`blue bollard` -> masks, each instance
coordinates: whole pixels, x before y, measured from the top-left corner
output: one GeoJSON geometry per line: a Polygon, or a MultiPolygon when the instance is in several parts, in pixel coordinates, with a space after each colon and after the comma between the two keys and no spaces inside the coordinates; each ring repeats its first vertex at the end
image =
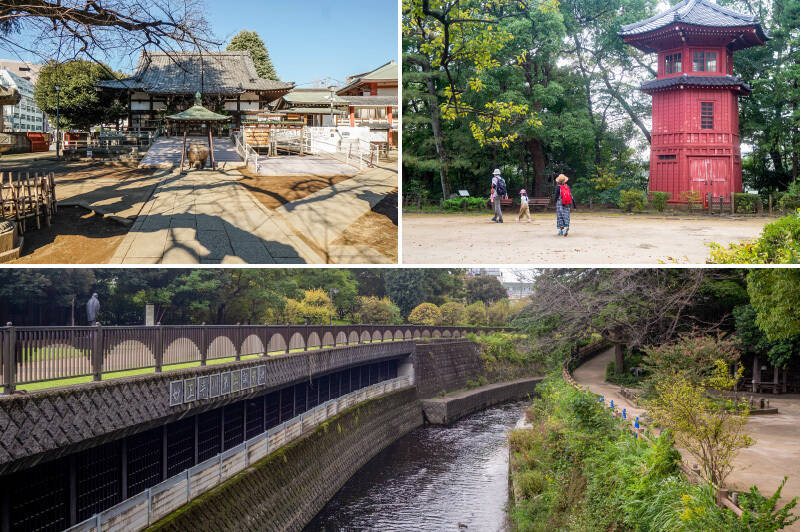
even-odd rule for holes
{"type": "Polygon", "coordinates": [[[600,402],[603,403],[604,403],[604,397],[602,394],[600,397],[600,402]]]}
{"type": "Polygon", "coordinates": [[[639,420],[638,415],[635,419],[635,423],[634,425],[637,430],[639,427],[639,420]]]}
{"type": "Polygon", "coordinates": [[[623,408],[622,415],[623,419],[626,419],[626,410],[627,409],[623,408]]]}
{"type": "Polygon", "coordinates": [[[613,409],[614,407],[614,403],[613,398],[610,403],[610,408],[613,409]]]}
{"type": "Polygon", "coordinates": [[[634,432],[633,434],[636,440],[637,438],[638,440],[638,433],[634,432]]]}

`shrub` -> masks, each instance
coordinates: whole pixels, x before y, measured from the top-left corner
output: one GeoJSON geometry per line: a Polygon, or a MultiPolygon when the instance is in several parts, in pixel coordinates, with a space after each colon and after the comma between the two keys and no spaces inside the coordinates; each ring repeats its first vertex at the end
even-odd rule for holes
{"type": "Polygon", "coordinates": [[[432,303],[422,303],[414,308],[409,315],[408,321],[413,324],[433,326],[442,323],[442,314],[438,307],[432,303]]]}
{"type": "Polygon", "coordinates": [[[734,196],[735,212],[740,213],[749,214],[759,212],[763,206],[761,202],[761,198],[758,194],[740,193],[735,193],[734,196]]]}
{"type": "Polygon", "coordinates": [[[640,212],[644,210],[647,204],[647,195],[644,191],[635,189],[629,189],[620,191],[618,203],[619,208],[623,209],[624,211],[631,212],[633,211],[640,212]]]}
{"type": "Polygon", "coordinates": [[[373,296],[369,297],[359,297],[359,315],[361,323],[386,324],[402,324],[402,317],[400,309],[395,305],[391,301],[388,297],[379,298],[373,296]]]}
{"type": "Polygon", "coordinates": [[[502,299],[490,305],[488,311],[488,321],[490,326],[497,327],[505,326],[507,323],[509,312],[509,299],[502,299]]]}
{"type": "Polygon", "coordinates": [[[753,241],[742,243],[731,243],[727,248],[712,242],[710,257],[707,262],[719,264],[792,264],[800,261],[800,213],[784,217],[765,226],[760,236],[753,241]]]}
{"type": "Polygon", "coordinates": [[[482,302],[478,301],[466,307],[465,311],[466,313],[466,320],[469,325],[476,326],[486,326],[488,322],[486,314],[486,305],[482,302]]]}
{"type": "Polygon", "coordinates": [[[650,207],[654,208],[659,212],[663,212],[667,204],[668,199],[670,198],[670,194],[666,192],[660,191],[651,191],[649,201],[650,207]]]}
{"type": "Polygon", "coordinates": [[[321,289],[305,290],[303,300],[299,301],[292,299],[287,299],[286,310],[287,314],[291,323],[305,323],[305,319],[308,318],[310,324],[328,324],[335,313],[335,310],[326,291],[321,289]]]}
{"type": "Polygon", "coordinates": [[[452,326],[464,323],[466,312],[466,308],[462,303],[456,302],[449,302],[442,305],[440,309],[442,316],[442,324],[452,326]]]}
{"type": "Polygon", "coordinates": [[[800,207],[800,195],[797,196],[789,193],[784,193],[777,202],[778,209],[783,212],[796,212],[800,207]]]}
{"type": "Polygon", "coordinates": [[[486,209],[487,199],[479,197],[468,197],[464,198],[458,197],[444,200],[443,205],[443,210],[449,212],[458,212],[464,210],[464,202],[466,202],[468,211],[482,211],[486,209]]]}

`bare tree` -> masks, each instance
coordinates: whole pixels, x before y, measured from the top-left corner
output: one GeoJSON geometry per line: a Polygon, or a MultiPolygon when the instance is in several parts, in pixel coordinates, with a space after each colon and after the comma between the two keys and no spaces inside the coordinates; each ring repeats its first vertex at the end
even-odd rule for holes
{"type": "Polygon", "coordinates": [[[623,346],[636,347],[652,344],[659,344],[674,338],[680,331],[690,329],[714,329],[718,324],[702,323],[692,312],[692,307],[698,303],[701,286],[714,272],[702,269],[653,269],[548,269],[535,272],[535,288],[531,304],[522,311],[522,319],[546,331],[534,340],[542,349],[550,349],[564,340],[574,342],[596,333],[615,344],[617,372],[623,371],[623,346]]]}
{"type": "Polygon", "coordinates": [[[159,49],[165,51],[208,49],[211,45],[216,45],[205,17],[202,0],[0,0],[0,47],[17,56],[22,52],[44,60],[53,59],[59,62],[82,57],[98,62],[100,56],[137,55],[143,49],[159,49]]]}

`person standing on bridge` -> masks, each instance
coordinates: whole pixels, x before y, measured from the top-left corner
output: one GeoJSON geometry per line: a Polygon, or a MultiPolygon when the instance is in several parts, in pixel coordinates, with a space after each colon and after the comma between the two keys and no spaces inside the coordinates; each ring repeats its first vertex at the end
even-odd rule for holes
{"type": "Polygon", "coordinates": [[[491,220],[498,223],[503,223],[502,212],[502,199],[508,199],[508,198],[505,180],[501,177],[501,173],[499,169],[494,169],[493,174],[490,200],[494,202],[494,216],[491,220]]]}

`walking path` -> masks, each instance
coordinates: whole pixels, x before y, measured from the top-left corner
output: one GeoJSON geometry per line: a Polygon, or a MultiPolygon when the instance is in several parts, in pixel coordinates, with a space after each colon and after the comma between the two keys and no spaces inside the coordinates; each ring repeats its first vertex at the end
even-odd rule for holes
{"type": "Polygon", "coordinates": [[[262,206],[249,191],[236,180],[242,175],[234,170],[193,170],[183,174],[173,171],[161,181],[112,259],[111,263],[132,264],[251,263],[266,264],[275,263],[325,263],[324,259],[293,232],[279,216],[262,206]]]}
{"type": "MultiPolygon", "coordinates": [[[[775,491],[785,476],[789,477],[783,490],[781,500],[783,504],[800,495],[800,396],[795,394],[778,395],[752,394],[756,397],[767,397],[773,406],[779,408],[779,414],[751,416],[746,425],[748,433],[754,441],[754,445],[739,452],[734,462],[734,470],[725,482],[733,491],[743,491],[756,484],[764,495],[769,496],[775,491]]],[[[611,348],[601,354],[585,362],[573,372],[574,379],[591,392],[604,395],[607,402],[612,398],[615,404],[628,409],[629,415],[641,415],[643,409],[637,407],[619,393],[620,386],[605,382],[605,369],[609,361],[614,360],[614,350],[611,348]]],[[[800,521],[783,530],[793,532],[800,532],[800,521]]],[[[687,463],[697,462],[694,458],[689,457],[687,463]]]]}
{"type": "Polygon", "coordinates": [[[536,212],[533,223],[515,223],[517,212],[506,212],[504,225],[492,223],[488,212],[478,215],[446,214],[403,214],[403,255],[405,263],[442,264],[477,264],[485,262],[487,254],[486,242],[491,242],[492,263],[520,263],[579,264],[603,263],[614,264],[705,263],[709,256],[709,242],[723,244],[744,241],[757,237],[765,224],[772,222],[775,218],[688,215],[622,214],[579,211],[572,213],[572,224],[568,238],[557,236],[554,213],[536,212]]]}
{"type": "Polygon", "coordinates": [[[367,246],[342,246],[333,244],[352,223],[369,211],[388,194],[398,189],[398,177],[396,165],[382,164],[344,181],[318,191],[303,198],[283,205],[275,211],[297,234],[301,234],[306,238],[324,255],[326,262],[343,263],[371,263],[388,262],[388,259],[378,252],[367,246]]]}
{"type": "MultiPolygon", "coordinates": [[[[180,165],[184,139],[180,137],[160,137],[149,149],[139,164],[139,168],[172,168],[180,165]]],[[[231,140],[224,137],[213,138],[215,162],[219,170],[244,167],[244,163],[236,151],[231,140]]],[[[186,145],[199,143],[207,147],[207,139],[203,137],[189,137],[186,145]]]]}

